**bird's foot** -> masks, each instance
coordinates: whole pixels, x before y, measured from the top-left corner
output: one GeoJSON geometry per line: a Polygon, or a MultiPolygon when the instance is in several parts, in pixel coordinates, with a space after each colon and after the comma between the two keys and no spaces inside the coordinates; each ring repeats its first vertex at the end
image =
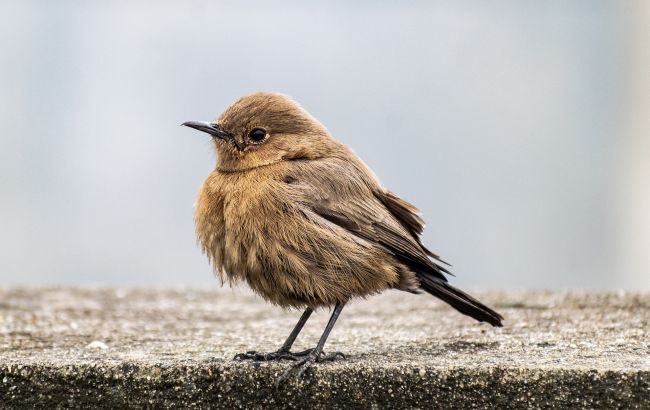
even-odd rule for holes
{"type": "MultiPolygon", "coordinates": [[[[311,354],[315,349],[311,348],[300,352],[291,352],[284,349],[280,349],[274,352],[265,353],[263,352],[251,351],[234,355],[234,360],[244,361],[242,360],[263,361],[271,361],[282,360],[299,361],[311,354]]],[[[320,356],[317,362],[321,362],[332,361],[339,357],[341,358],[345,358],[342,352],[337,352],[330,354],[326,354],[325,352],[321,352],[320,356]]]]}
{"type": "Polygon", "coordinates": [[[263,352],[251,351],[246,352],[235,355],[234,360],[240,360],[265,361],[288,360],[297,361],[306,356],[310,354],[314,349],[308,349],[304,351],[300,352],[291,352],[288,350],[282,348],[274,352],[264,353],[263,352]]]}
{"type": "Polygon", "coordinates": [[[339,358],[345,359],[345,355],[340,352],[335,352],[328,354],[321,351],[318,355],[313,351],[316,349],[308,349],[297,354],[302,355],[293,360],[297,361],[282,373],[275,385],[279,385],[288,378],[292,371],[297,370],[297,378],[300,379],[308,368],[315,363],[332,362],[339,358]]]}
{"type": "Polygon", "coordinates": [[[244,353],[239,353],[234,356],[234,360],[238,360],[241,361],[245,360],[260,361],[271,361],[284,359],[288,355],[292,353],[286,350],[280,349],[274,352],[266,352],[248,351],[244,353]]]}

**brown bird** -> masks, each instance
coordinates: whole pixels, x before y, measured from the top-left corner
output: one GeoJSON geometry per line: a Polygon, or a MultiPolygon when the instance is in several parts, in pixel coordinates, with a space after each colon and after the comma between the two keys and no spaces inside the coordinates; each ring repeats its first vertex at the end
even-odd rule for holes
{"type": "Polygon", "coordinates": [[[227,280],[231,285],[242,280],[267,301],[280,306],[306,309],[280,350],[269,353],[249,352],[236,355],[235,359],[270,360],[287,359],[296,361],[300,376],[312,363],[333,360],[342,355],[338,352],[327,355],[322,351],[326,340],[345,304],[354,297],[365,297],[391,288],[418,294],[423,290],[441,299],[462,313],[495,326],[502,326],[502,316],[469,295],[448,284],[442,260],[423,246],[419,239],[425,224],[414,206],[382,187],[372,171],[347,147],[333,138],[322,124],[287,96],[273,93],[257,93],[238,99],[214,122],[187,122],[183,125],[208,133],[213,137],[217,154],[217,167],[202,184],[196,205],[195,218],[197,238],[222,283],[227,280]],[[333,313],[316,347],[302,352],[290,352],[292,344],[315,308],[334,306],[333,313]]]}

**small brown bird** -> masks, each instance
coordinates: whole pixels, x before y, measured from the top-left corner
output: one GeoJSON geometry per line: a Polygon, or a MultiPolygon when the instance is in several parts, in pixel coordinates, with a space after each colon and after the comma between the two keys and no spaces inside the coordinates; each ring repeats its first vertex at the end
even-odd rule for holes
{"type": "Polygon", "coordinates": [[[287,96],[273,93],[257,93],[238,99],[214,122],[187,122],[183,125],[208,133],[213,137],[217,153],[217,166],[204,182],[199,193],[195,212],[196,234],[217,275],[232,284],[243,280],[267,301],[285,307],[305,308],[304,313],[280,350],[269,353],[250,352],[239,354],[234,358],[265,361],[283,359],[294,360],[300,374],[313,363],[337,359],[342,353],[324,354],[323,348],[327,338],[344,306],[351,298],[364,297],[392,288],[418,294],[423,290],[441,299],[462,313],[495,326],[502,326],[502,316],[469,295],[449,285],[444,274],[448,272],[442,260],[423,246],[419,238],[425,224],[415,207],[382,187],[375,175],[349,148],[332,138],[322,124],[287,96]],[[315,308],[333,306],[334,310],[316,348],[296,353],[290,352],[292,344],[315,308]]]}

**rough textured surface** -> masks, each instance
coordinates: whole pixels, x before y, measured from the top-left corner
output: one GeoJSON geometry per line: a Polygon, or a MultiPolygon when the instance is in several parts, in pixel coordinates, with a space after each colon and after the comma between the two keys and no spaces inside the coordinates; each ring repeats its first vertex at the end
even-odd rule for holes
{"type": "MultiPolygon", "coordinates": [[[[650,295],[531,292],[475,292],[506,317],[505,328],[495,329],[462,316],[429,296],[394,292],[351,304],[344,311],[325,348],[346,352],[348,359],[312,368],[303,380],[293,379],[276,389],[273,382],[289,363],[263,364],[231,361],[235,353],[254,348],[271,352],[281,345],[300,313],[271,307],[243,290],[19,289],[0,289],[0,407],[220,407],[312,407],[319,408],[392,407],[432,407],[455,408],[510,407],[650,408],[650,295]]],[[[309,320],[295,348],[313,347],[329,315],[321,310],[309,320]]]]}

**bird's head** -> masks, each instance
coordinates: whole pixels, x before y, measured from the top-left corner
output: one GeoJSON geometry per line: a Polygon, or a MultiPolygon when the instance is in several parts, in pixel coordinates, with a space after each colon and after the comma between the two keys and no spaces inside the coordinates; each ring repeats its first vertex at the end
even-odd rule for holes
{"type": "Polygon", "coordinates": [[[213,138],[217,153],[217,169],[224,171],[239,171],[279,162],[284,160],[313,159],[329,155],[338,145],[329,135],[324,126],[294,101],[285,95],[274,93],[257,93],[240,98],[223,112],[216,122],[200,122],[192,121],[181,124],[210,134],[213,138]]]}

